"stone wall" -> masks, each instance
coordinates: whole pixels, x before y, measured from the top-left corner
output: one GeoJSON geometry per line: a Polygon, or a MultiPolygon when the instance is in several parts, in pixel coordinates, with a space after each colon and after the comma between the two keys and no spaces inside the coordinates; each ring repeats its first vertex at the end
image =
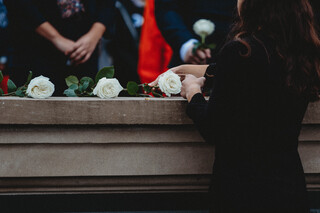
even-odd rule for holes
{"type": "MultiPolygon", "coordinates": [[[[96,98],[53,98],[42,100],[9,97],[0,99],[0,194],[69,193],[97,193],[196,192],[203,192],[207,191],[214,158],[214,147],[205,143],[185,113],[186,101],[180,98],[155,99],[143,98],[120,98],[109,100],[103,100],[96,98]]],[[[305,170],[309,190],[320,190],[320,103],[312,103],[309,108],[304,120],[299,149],[305,170]]]]}

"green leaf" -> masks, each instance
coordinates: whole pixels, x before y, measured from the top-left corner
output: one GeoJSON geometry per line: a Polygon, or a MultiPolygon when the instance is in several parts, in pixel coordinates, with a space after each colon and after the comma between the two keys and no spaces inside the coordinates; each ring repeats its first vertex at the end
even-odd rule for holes
{"type": "Polygon", "coordinates": [[[78,89],[78,90],[81,94],[84,90],[83,89],[83,85],[80,84],[79,88],[78,89]]]}
{"type": "Polygon", "coordinates": [[[85,81],[82,85],[82,91],[86,91],[90,84],[89,81],[85,81]]]}
{"type": "Polygon", "coordinates": [[[210,49],[215,49],[217,45],[213,43],[206,46],[210,49]]]}
{"type": "Polygon", "coordinates": [[[137,95],[138,90],[139,92],[139,87],[137,83],[132,81],[131,81],[129,82],[128,82],[127,86],[127,90],[129,95],[137,95]]]}
{"type": "Polygon", "coordinates": [[[0,87],[0,95],[1,97],[4,93],[4,92],[0,87]]]}
{"type": "Polygon", "coordinates": [[[17,88],[13,81],[9,79],[7,83],[8,89],[8,93],[14,92],[18,89],[17,88]]]}
{"type": "Polygon", "coordinates": [[[31,80],[33,75],[32,71],[29,71],[29,73],[27,79],[26,85],[28,85],[29,84],[31,80]]]}
{"type": "Polygon", "coordinates": [[[69,86],[69,89],[73,90],[77,90],[79,88],[77,84],[73,84],[69,86]]]}
{"type": "Polygon", "coordinates": [[[66,89],[64,92],[64,94],[68,97],[77,97],[76,92],[75,94],[75,90],[68,88],[70,89],[66,89]]]}
{"type": "Polygon", "coordinates": [[[197,50],[201,48],[201,43],[200,42],[196,42],[195,41],[194,46],[192,50],[193,55],[195,55],[197,50]]]}
{"type": "Polygon", "coordinates": [[[2,71],[0,71],[0,84],[2,82],[4,77],[3,76],[2,71]]]}
{"type": "Polygon", "coordinates": [[[105,67],[100,70],[97,74],[95,78],[95,83],[98,83],[99,80],[105,77],[108,78],[113,78],[115,72],[114,67],[115,66],[110,66],[112,67],[105,67]]]}
{"type": "Polygon", "coordinates": [[[74,90],[75,94],[79,97],[81,96],[82,92],[82,90],[81,92],[78,88],[77,90],[74,90]]]}
{"type": "Polygon", "coordinates": [[[69,87],[74,84],[79,84],[79,81],[77,77],[75,76],[68,76],[65,80],[66,83],[68,87],[69,87]]]}
{"type": "Polygon", "coordinates": [[[15,95],[21,97],[25,97],[25,95],[23,91],[19,89],[19,91],[18,89],[15,93],[15,95]]]}
{"type": "MultiPolygon", "coordinates": [[[[87,87],[92,88],[93,87],[95,83],[93,79],[89,77],[83,77],[82,79],[81,77],[80,83],[83,84],[87,81],[89,82],[89,86],[87,87]]],[[[85,88],[84,90],[86,90],[85,88]]]]}
{"type": "Polygon", "coordinates": [[[152,91],[152,87],[151,87],[147,84],[143,84],[143,88],[146,93],[150,93],[152,91]]]}

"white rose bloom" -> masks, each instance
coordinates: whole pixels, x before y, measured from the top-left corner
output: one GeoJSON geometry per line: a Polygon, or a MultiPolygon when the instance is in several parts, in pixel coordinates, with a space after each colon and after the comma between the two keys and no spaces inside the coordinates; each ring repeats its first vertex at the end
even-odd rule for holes
{"type": "Polygon", "coordinates": [[[200,36],[206,36],[204,37],[211,35],[215,30],[215,24],[209,20],[204,19],[200,19],[193,25],[193,29],[196,34],[200,36]]]}
{"type": "Polygon", "coordinates": [[[118,80],[114,78],[112,79],[108,79],[104,77],[105,78],[100,79],[96,87],[94,88],[93,93],[95,95],[96,95],[101,98],[105,99],[110,98],[114,98],[118,96],[119,94],[123,89],[118,80]]]}
{"type": "Polygon", "coordinates": [[[31,80],[29,84],[27,89],[26,94],[30,97],[38,99],[44,99],[50,97],[54,93],[55,87],[53,83],[49,81],[49,78],[43,76],[39,76],[31,80]]]}
{"type": "Polygon", "coordinates": [[[158,84],[161,91],[164,92],[169,98],[171,95],[172,94],[179,94],[181,91],[182,84],[179,76],[171,71],[172,70],[169,70],[160,76],[158,84]]]}

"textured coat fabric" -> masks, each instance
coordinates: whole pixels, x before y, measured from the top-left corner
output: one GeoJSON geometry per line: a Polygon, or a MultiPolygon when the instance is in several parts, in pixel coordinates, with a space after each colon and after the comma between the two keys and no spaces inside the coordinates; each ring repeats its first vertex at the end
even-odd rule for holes
{"type": "Polygon", "coordinates": [[[217,44],[219,49],[220,45],[224,43],[226,35],[229,31],[230,25],[232,21],[233,13],[237,4],[237,0],[182,0],[156,0],[155,5],[156,19],[160,30],[166,40],[173,49],[174,54],[173,58],[172,65],[177,65],[183,63],[180,57],[180,48],[184,43],[193,38],[201,40],[193,31],[193,24],[200,19],[208,19],[215,23],[216,27],[216,30],[212,36],[208,37],[207,42],[217,44]]]}
{"type": "Polygon", "coordinates": [[[194,96],[188,106],[187,113],[193,120],[201,133],[208,143],[213,143],[216,147],[216,159],[214,165],[211,189],[213,212],[239,212],[253,213],[269,212],[308,213],[305,183],[303,170],[297,149],[301,125],[308,103],[307,99],[296,95],[287,89],[285,85],[285,72],[282,61],[278,57],[272,40],[262,35],[244,38],[251,46],[252,52],[249,57],[241,56],[248,51],[245,46],[239,42],[233,41],[227,44],[218,56],[216,64],[209,66],[207,72],[214,75],[213,80],[213,90],[209,101],[207,102],[200,93],[194,96]]]}
{"type": "Polygon", "coordinates": [[[115,14],[114,0],[81,0],[85,10],[68,18],[62,18],[61,10],[58,5],[56,0],[4,0],[8,10],[9,26],[14,49],[13,66],[9,69],[11,78],[19,85],[25,83],[26,77],[29,70],[33,71],[35,75],[44,75],[50,78],[56,86],[56,94],[61,95],[66,86],[64,82],[64,78],[71,74],[76,75],[80,77],[85,76],[93,77],[97,71],[97,49],[94,53],[89,61],[79,66],[75,67],[66,66],[68,58],[54,47],[50,42],[36,33],[35,30],[38,26],[47,21],[53,25],[59,32],[62,36],[75,41],[85,34],[89,31],[93,23],[99,22],[105,25],[107,29],[106,35],[111,34],[113,30],[114,12],[115,14]]]}

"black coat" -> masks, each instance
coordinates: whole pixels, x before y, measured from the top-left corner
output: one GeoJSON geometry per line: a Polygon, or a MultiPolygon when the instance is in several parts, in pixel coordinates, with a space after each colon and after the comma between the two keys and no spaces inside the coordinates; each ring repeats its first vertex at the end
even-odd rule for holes
{"type": "Polygon", "coordinates": [[[237,4],[237,0],[155,0],[155,9],[157,24],[165,39],[173,49],[174,53],[173,60],[173,65],[177,65],[183,63],[180,57],[180,48],[184,43],[193,38],[200,39],[193,31],[193,24],[200,19],[208,19],[215,23],[216,29],[213,35],[208,38],[207,43],[216,43],[218,46],[217,51],[224,42],[227,34],[228,34],[232,20],[233,14],[237,4]]]}
{"type": "MultiPolygon", "coordinates": [[[[60,10],[57,4],[57,0],[3,0],[8,9],[8,15],[13,29],[17,32],[30,31],[34,32],[35,29],[41,24],[46,21],[50,22],[62,35],[67,37],[71,39],[75,39],[80,36],[75,35],[76,33],[73,34],[70,32],[76,30],[74,29],[70,30],[66,28],[65,18],[64,20],[61,16],[60,10]]],[[[103,23],[106,27],[108,31],[113,30],[113,21],[115,10],[114,5],[116,0],[80,0],[84,5],[86,11],[83,19],[85,26],[89,25],[90,26],[95,22],[99,22],[103,23]]],[[[16,37],[22,37],[17,35],[16,37]]]]}
{"type": "Polygon", "coordinates": [[[194,122],[208,143],[213,143],[216,147],[216,157],[213,172],[213,178],[211,188],[213,209],[217,212],[228,212],[260,213],[269,212],[308,213],[305,182],[303,170],[297,149],[301,125],[309,101],[304,97],[296,95],[287,89],[285,82],[286,73],[282,62],[279,58],[272,40],[262,35],[257,35],[259,41],[253,37],[246,38],[252,49],[251,57],[245,58],[239,53],[246,53],[247,49],[239,42],[234,41],[227,44],[218,56],[216,64],[209,66],[207,72],[214,75],[213,90],[208,103],[201,94],[196,94],[188,105],[187,112],[194,122]]]}
{"type": "Polygon", "coordinates": [[[19,85],[24,83],[28,71],[32,70],[35,75],[44,75],[50,78],[56,86],[57,94],[61,95],[65,87],[64,78],[72,74],[76,75],[80,77],[85,76],[93,77],[97,71],[98,67],[97,63],[98,59],[97,51],[95,51],[88,62],[76,67],[72,67],[66,66],[67,58],[64,54],[59,51],[47,40],[36,33],[35,30],[38,26],[47,21],[53,25],[59,32],[62,36],[75,41],[85,34],[89,31],[93,23],[99,22],[105,25],[107,30],[106,34],[111,34],[114,29],[115,0],[81,0],[86,11],[66,19],[62,19],[60,10],[57,4],[57,0],[4,0],[8,10],[9,26],[14,49],[13,66],[9,69],[11,70],[10,77],[19,85]]]}

